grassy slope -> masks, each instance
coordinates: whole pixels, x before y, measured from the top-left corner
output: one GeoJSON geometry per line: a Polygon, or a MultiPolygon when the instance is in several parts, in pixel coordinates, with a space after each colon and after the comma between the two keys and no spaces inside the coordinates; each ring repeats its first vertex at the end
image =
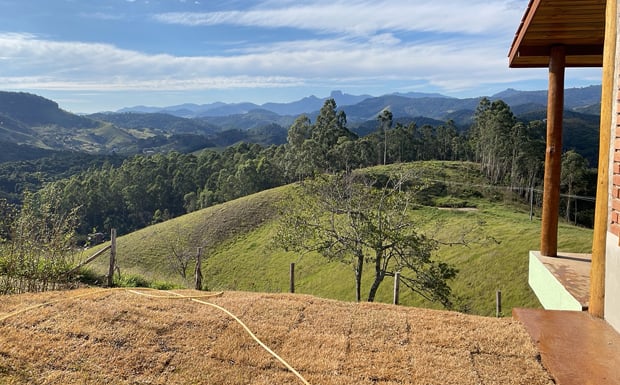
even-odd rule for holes
{"type": "MultiPolygon", "coordinates": [[[[351,268],[334,262],[330,263],[319,256],[311,254],[301,256],[286,252],[274,246],[271,240],[277,228],[278,202],[286,200],[286,196],[294,191],[292,186],[285,186],[216,206],[147,228],[120,238],[118,242],[119,265],[123,274],[140,274],[151,280],[166,280],[185,285],[178,274],[172,272],[166,258],[174,247],[184,247],[194,253],[197,246],[204,247],[205,260],[203,265],[204,283],[211,290],[245,290],[267,292],[284,292],[288,290],[290,262],[296,262],[296,291],[328,298],[354,301],[354,282],[351,268]]],[[[491,315],[495,313],[495,291],[502,290],[504,314],[510,315],[512,307],[539,307],[538,301],[527,285],[528,251],[538,248],[540,227],[538,218],[530,221],[528,211],[522,206],[501,200],[501,191],[493,190],[484,193],[496,197],[494,202],[471,193],[482,188],[470,186],[483,184],[483,180],[472,165],[453,163],[426,162],[388,168],[392,171],[398,168],[416,168],[421,178],[437,181],[451,181],[447,189],[448,197],[430,197],[426,200],[476,207],[475,211],[442,210],[431,206],[424,206],[413,213],[415,219],[441,240],[452,241],[459,237],[463,228],[476,228],[475,232],[468,235],[471,243],[467,246],[444,246],[436,256],[455,265],[461,271],[451,285],[455,294],[461,298],[459,308],[476,314],[491,315]]],[[[559,238],[559,250],[575,252],[590,252],[592,231],[560,223],[559,238]]],[[[404,290],[401,295],[401,304],[413,306],[437,307],[404,290]]],[[[389,279],[383,283],[376,300],[383,302],[391,302],[393,280],[389,279]]],[[[363,291],[369,288],[372,271],[367,270],[363,291]]],[[[105,271],[105,261],[99,261],[98,272],[105,271]]],[[[375,167],[370,172],[383,173],[388,169],[375,167]]],[[[192,264],[188,270],[190,277],[193,270],[192,264]]]]}
{"type": "MultiPolygon", "coordinates": [[[[178,274],[171,270],[168,256],[173,254],[173,250],[183,250],[195,255],[197,247],[204,247],[205,258],[214,252],[213,248],[219,249],[234,242],[241,234],[250,234],[253,230],[262,226],[277,214],[275,205],[282,197],[288,187],[281,187],[191,213],[175,219],[148,227],[119,238],[118,243],[118,263],[122,274],[139,274],[150,280],[165,280],[181,285],[185,284],[178,274]]],[[[94,266],[98,272],[103,272],[107,262],[100,259],[94,266]]],[[[187,274],[193,272],[193,264],[187,274]]],[[[93,252],[99,249],[94,247],[93,252]]]]}

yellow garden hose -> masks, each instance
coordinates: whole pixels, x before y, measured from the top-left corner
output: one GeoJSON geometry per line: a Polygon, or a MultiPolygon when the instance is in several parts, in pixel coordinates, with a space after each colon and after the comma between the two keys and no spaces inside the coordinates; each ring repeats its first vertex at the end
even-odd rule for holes
{"type": "Polygon", "coordinates": [[[302,375],[283,359],[266,345],[250,330],[248,326],[232,313],[219,305],[208,302],[202,301],[201,298],[210,298],[223,295],[223,292],[214,293],[203,295],[186,295],[170,292],[174,295],[155,295],[142,292],[144,290],[150,290],[160,292],[161,290],[141,288],[139,290],[133,289],[118,288],[116,289],[105,289],[93,291],[69,297],[53,300],[43,303],[34,305],[0,316],[0,322],[9,318],[34,309],[64,301],[67,301],[86,296],[117,290],[123,290],[133,294],[156,299],[188,299],[194,302],[212,307],[226,314],[235,320],[259,345],[280,362],[289,370],[294,374],[306,385],[311,385],[302,375]]]}

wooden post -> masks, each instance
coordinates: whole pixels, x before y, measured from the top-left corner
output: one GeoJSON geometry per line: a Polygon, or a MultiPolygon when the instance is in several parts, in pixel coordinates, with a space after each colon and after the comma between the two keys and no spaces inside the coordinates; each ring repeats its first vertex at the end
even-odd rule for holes
{"type": "Polygon", "coordinates": [[[113,284],[113,277],[116,263],[115,258],[116,260],[116,229],[111,229],[111,239],[110,254],[109,269],[107,279],[107,286],[112,288],[113,284]]]}
{"type": "Polygon", "coordinates": [[[533,197],[534,191],[533,187],[531,187],[530,192],[530,211],[529,218],[531,222],[533,219],[533,201],[534,201],[533,197]]]}
{"type": "Polygon", "coordinates": [[[289,291],[290,293],[294,293],[295,291],[295,263],[291,263],[290,266],[290,280],[289,291]]]}
{"type": "Polygon", "coordinates": [[[396,272],[394,275],[394,284],[393,303],[394,305],[398,305],[399,303],[399,296],[400,276],[400,272],[396,272]]]}
{"type": "Polygon", "coordinates": [[[603,62],[603,76],[602,83],[598,169],[595,213],[590,278],[590,293],[588,311],[591,315],[600,318],[604,318],[606,254],[606,241],[608,223],[609,169],[612,125],[617,121],[613,115],[614,91],[614,77],[616,49],[617,13],[617,0],[607,0],[606,7],[606,23],[603,62]]]}
{"type": "Polygon", "coordinates": [[[502,301],[501,290],[497,290],[496,293],[496,317],[501,317],[502,313],[502,301]]]}
{"type": "Polygon", "coordinates": [[[201,271],[201,267],[202,259],[201,261],[202,248],[198,246],[197,251],[196,259],[195,274],[194,272],[195,280],[195,289],[198,290],[202,290],[202,280],[203,276],[201,271]]]}
{"type": "Polygon", "coordinates": [[[549,69],[549,82],[547,116],[546,152],[545,161],[541,238],[541,255],[553,257],[557,256],[557,239],[560,193],[560,182],[562,147],[562,126],[564,95],[565,55],[565,46],[560,45],[551,47],[549,69]]]}

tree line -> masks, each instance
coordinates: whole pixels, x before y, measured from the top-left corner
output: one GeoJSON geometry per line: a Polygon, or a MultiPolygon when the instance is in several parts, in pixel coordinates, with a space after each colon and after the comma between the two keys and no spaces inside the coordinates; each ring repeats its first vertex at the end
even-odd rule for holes
{"type": "MultiPolygon", "coordinates": [[[[287,142],[282,145],[263,146],[256,144],[240,143],[220,151],[210,149],[194,154],[172,153],[132,156],[119,164],[111,162],[95,165],[68,178],[49,183],[40,191],[60,191],[60,205],[66,212],[78,206],[79,222],[78,233],[85,234],[95,231],[107,232],[114,227],[122,234],[190,212],[263,190],[324,173],[336,173],[374,165],[425,160],[458,160],[478,162],[491,183],[508,186],[527,199],[541,184],[545,150],[544,137],[545,127],[542,121],[523,122],[518,120],[503,101],[480,100],[470,130],[459,130],[452,121],[434,127],[430,125],[417,126],[415,122],[404,124],[394,121],[392,114],[387,108],[378,115],[376,131],[361,138],[347,127],[346,113],[338,109],[333,99],[328,99],[313,123],[307,115],[300,115],[288,130],[287,142]]],[[[573,195],[587,193],[591,173],[584,158],[572,151],[567,158],[570,170],[563,179],[565,191],[573,195]]],[[[570,199],[564,207],[566,216],[572,220],[570,199]]]]}

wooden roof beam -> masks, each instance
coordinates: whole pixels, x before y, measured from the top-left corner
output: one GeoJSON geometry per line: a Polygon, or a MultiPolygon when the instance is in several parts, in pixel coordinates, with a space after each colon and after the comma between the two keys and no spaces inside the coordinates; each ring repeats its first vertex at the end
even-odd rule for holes
{"type": "MultiPolygon", "coordinates": [[[[566,56],[571,56],[598,55],[602,55],[604,51],[604,43],[599,45],[564,45],[566,54],[566,56]]],[[[547,46],[520,46],[517,54],[519,57],[532,56],[545,56],[547,58],[551,56],[551,46],[547,45],[547,46]]]]}

